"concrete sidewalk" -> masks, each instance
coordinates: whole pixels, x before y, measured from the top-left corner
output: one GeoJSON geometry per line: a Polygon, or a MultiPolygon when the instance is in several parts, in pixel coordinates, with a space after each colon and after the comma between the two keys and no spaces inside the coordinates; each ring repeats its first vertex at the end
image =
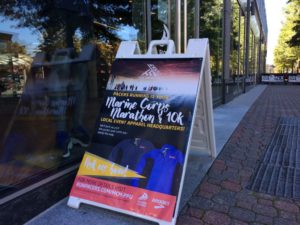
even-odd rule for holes
{"type": "MultiPolygon", "coordinates": [[[[223,189],[232,185],[235,187],[236,183],[230,183],[232,179],[227,178],[230,174],[234,175],[238,170],[233,167],[227,166],[226,163],[219,159],[223,154],[224,150],[229,149],[227,147],[237,131],[230,137],[246,113],[254,102],[261,94],[265,90],[266,86],[261,85],[254,88],[245,94],[238,97],[226,105],[222,105],[214,110],[215,129],[217,150],[218,154],[224,149],[218,158],[215,162],[207,156],[203,156],[198,158],[194,157],[190,157],[180,206],[181,214],[178,220],[178,224],[204,224],[204,223],[221,225],[225,224],[229,224],[235,220],[228,215],[229,209],[227,208],[226,197],[224,200],[217,198],[225,204],[218,203],[215,212],[213,207],[215,205],[212,199],[212,192],[216,194],[223,193],[223,189]],[[220,184],[212,183],[208,183],[208,175],[216,169],[229,169],[220,184]],[[206,196],[201,196],[203,185],[205,190],[204,195],[206,196]],[[215,214],[211,213],[217,213],[218,219],[214,222],[215,214]],[[210,173],[206,176],[208,169],[210,173]],[[212,169],[209,169],[213,162],[212,169]],[[199,185],[204,178],[200,186],[199,185]],[[222,209],[223,205],[225,209],[222,209]],[[225,222],[223,223],[223,217],[225,222]],[[224,180],[225,184],[222,183],[224,180]]],[[[153,223],[91,206],[83,205],[77,210],[70,208],[66,205],[67,199],[64,199],[46,211],[29,221],[26,225],[53,225],[60,224],[73,225],[86,224],[93,225],[99,224],[103,225],[118,224],[126,225],[137,224],[153,224],[153,223]]],[[[247,175],[251,172],[242,172],[247,175]]],[[[240,183],[239,189],[242,190],[240,183]]]]}

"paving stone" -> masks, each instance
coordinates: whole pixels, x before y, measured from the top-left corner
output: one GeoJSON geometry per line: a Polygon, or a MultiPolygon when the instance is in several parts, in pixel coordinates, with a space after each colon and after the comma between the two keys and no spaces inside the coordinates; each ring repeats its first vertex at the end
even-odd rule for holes
{"type": "Polygon", "coordinates": [[[230,217],[227,215],[226,214],[213,211],[208,211],[204,214],[203,221],[212,225],[229,225],[231,221],[230,217]]]}
{"type": "Polygon", "coordinates": [[[245,209],[252,210],[253,205],[257,203],[250,202],[246,200],[241,200],[237,201],[237,205],[236,203],[237,206],[245,209]]]}
{"type": "Polygon", "coordinates": [[[231,225],[248,225],[248,223],[237,220],[232,220],[231,225]]]}
{"type": "Polygon", "coordinates": [[[198,219],[201,219],[204,213],[204,211],[200,209],[196,208],[192,208],[192,207],[188,209],[186,214],[192,217],[194,217],[198,219]]]}
{"type": "Polygon", "coordinates": [[[295,201],[294,203],[300,207],[300,201],[295,201]]]}
{"type": "Polygon", "coordinates": [[[248,204],[252,206],[252,205],[257,204],[257,199],[251,192],[250,194],[247,190],[243,190],[238,193],[237,192],[236,199],[237,197],[237,202],[240,202],[248,204]]]}
{"type": "Polygon", "coordinates": [[[181,211],[181,215],[186,215],[189,208],[188,205],[185,205],[181,211]]]}
{"type": "Polygon", "coordinates": [[[236,207],[231,207],[229,211],[229,215],[234,218],[245,222],[254,222],[255,220],[255,213],[249,210],[236,207]]]}
{"type": "Polygon", "coordinates": [[[289,212],[299,213],[297,212],[299,212],[299,208],[296,204],[287,202],[285,201],[275,201],[275,202],[274,206],[279,209],[289,212]]]}
{"type": "Polygon", "coordinates": [[[279,217],[287,219],[294,221],[296,221],[297,217],[296,218],[297,214],[295,213],[293,213],[285,211],[279,211],[279,217]]]}
{"type": "Polygon", "coordinates": [[[275,218],[274,221],[274,225],[299,225],[299,223],[297,222],[282,218],[275,218]]]}
{"type": "Polygon", "coordinates": [[[237,178],[235,179],[239,179],[238,173],[238,169],[231,168],[227,168],[227,170],[225,170],[222,174],[223,180],[227,180],[233,178],[231,179],[237,178]]]}
{"type": "Polygon", "coordinates": [[[222,187],[234,192],[239,192],[241,189],[241,185],[234,182],[233,182],[226,180],[227,181],[223,181],[221,184],[222,187]]]}
{"type": "Polygon", "coordinates": [[[221,174],[220,177],[216,178],[217,177],[210,177],[208,178],[208,182],[211,182],[209,183],[220,185],[220,184],[224,179],[221,174]]]}
{"type": "Polygon", "coordinates": [[[248,170],[243,169],[239,171],[239,176],[242,177],[250,178],[253,174],[253,171],[250,171],[248,170]]]}
{"type": "Polygon", "coordinates": [[[240,150],[241,149],[237,149],[239,150],[233,153],[231,154],[233,155],[231,155],[233,159],[238,159],[236,160],[242,161],[246,159],[246,157],[244,153],[243,152],[239,152],[240,150]]]}
{"type": "Polygon", "coordinates": [[[200,190],[197,194],[197,196],[203,197],[209,199],[210,199],[215,195],[213,193],[200,190]]]}
{"type": "Polygon", "coordinates": [[[213,197],[212,200],[217,203],[223,205],[223,204],[225,205],[234,206],[236,203],[235,192],[233,192],[226,190],[221,190],[218,194],[213,197]]]}
{"type": "Polygon", "coordinates": [[[208,210],[213,208],[214,204],[214,202],[208,199],[201,197],[197,196],[193,196],[189,202],[188,203],[190,207],[199,208],[199,209],[208,210]]]}
{"type": "Polygon", "coordinates": [[[273,218],[271,217],[261,215],[257,215],[256,218],[256,222],[257,222],[268,225],[272,225],[273,223],[273,218]]]}
{"type": "Polygon", "coordinates": [[[238,170],[242,169],[243,165],[242,167],[242,161],[238,161],[237,159],[236,161],[230,160],[232,161],[227,160],[226,162],[226,166],[227,164],[228,169],[233,169],[238,170]]]}
{"type": "Polygon", "coordinates": [[[250,178],[242,177],[240,179],[240,183],[242,188],[247,188],[249,183],[250,178]]]}
{"type": "Polygon", "coordinates": [[[273,201],[264,199],[259,199],[258,202],[260,204],[268,206],[272,206],[273,205],[273,201]]]}
{"type": "Polygon", "coordinates": [[[206,181],[207,182],[202,183],[200,187],[200,190],[202,190],[206,192],[209,192],[214,194],[219,192],[221,188],[220,186],[213,184],[210,183],[206,181]]]}
{"type": "Polygon", "coordinates": [[[213,209],[213,210],[223,213],[228,213],[229,212],[229,208],[231,208],[227,205],[224,205],[223,203],[223,205],[215,203],[213,209]]]}
{"type": "Polygon", "coordinates": [[[252,168],[256,168],[258,164],[258,161],[254,159],[249,159],[242,162],[242,164],[243,166],[252,168]]]}
{"type": "Polygon", "coordinates": [[[274,200],[275,198],[275,197],[270,195],[261,193],[257,193],[257,195],[256,193],[257,197],[269,200],[274,200]]]}
{"type": "Polygon", "coordinates": [[[200,220],[196,218],[188,216],[180,216],[177,221],[176,224],[177,225],[204,225],[204,223],[200,220]]]}
{"type": "Polygon", "coordinates": [[[222,171],[226,169],[226,165],[224,160],[216,159],[213,164],[212,167],[213,170],[222,171]]]}
{"type": "Polygon", "coordinates": [[[262,205],[260,204],[256,204],[258,205],[254,205],[252,210],[257,213],[263,215],[272,217],[276,217],[277,215],[277,211],[274,207],[262,205]]]}
{"type": "Polygon", "coordinates": [[[224,180],[224,177],[222,173],[214,171],[215,170],[209,170],[209,172],[207,174],[208,177],[211,178],[221,181],[224,180]]]}
{"type": "Polygon", "coordinates": [[[297,205],[295,200],[283,197],[276,197],[277,202],[278,201],[281,201],[294,204],[297,205]]]}

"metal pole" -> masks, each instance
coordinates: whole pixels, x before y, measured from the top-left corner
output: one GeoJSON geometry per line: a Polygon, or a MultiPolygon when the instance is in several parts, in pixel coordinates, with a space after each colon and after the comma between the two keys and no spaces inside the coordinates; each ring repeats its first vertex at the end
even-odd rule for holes
{"type": "Polygon", "coordinates": [[[146,5],[146,17],[147,33],[147,49],[152,39],[152,31],[151,16],[151,0],[147,0],[146,5]]]}
{"type": "Polygon", "coordinates": [[[222,77],[222,103],[225,104],[226,102],[226,82],[225,84],[226,79],[229,79],[230,73],[230,42],[231,36],[230,38],[231,28],[231,0],[224,0],[223,3],[224,7],[223,14],[223,58],[222,77]]]}
{"type": "Polygon", "coordinates": [[[245,54],[245,59],[244,63],[245,73],[243,81],[243,93],[246,93],[246,77],[250,76],[249,75],[249,48],[250,30],[250,23],[251,5],[251,0],[247,0],[246,17],[246,33],[245,54]]]}
{"type": "Polygon", "coordinates": [[[184,47],[184,52],[186,52],[187,42],[187,0],[184,0],[184,7],[183,11],[184,9],[183,15],[184,13],[184,17],[183,20],[184,18],[183,24],[184,34],[182,35],[184,35],[183,39],[184,37],[184,44],[183,49],[184,47]]]}
{"type": "Polygon", "coordinates": [[[259,42],[258,51],[258,79],[261,80],[261,51],[262,35],[262,31],[260,30],[259,42]]]}
{"type": "Polygon", "coordinates": [[[195,26],[194,29],[194,38],[199,38],[200,30],[200,0],[195,0],[195,11],[194,26],[195,26]]]}
{"type": "Polygon", "coordinates": [[[240,51],[240,43],[241,37],[240,39],[241,33],[241,9],[239,6],[239,16],[238,31],[238,64],[237,79],[238,92],[240,92],[240,78],[239,80],[240,74],[240,54],[241,56],[240,51]]]}
{"type": "Polygon", "coordinates": [[[177,53],[180,53],[181,51],[181,0],[177,0],[176,3],[176,12],[175,29],[175,41],[176,45],[177,53]]]}

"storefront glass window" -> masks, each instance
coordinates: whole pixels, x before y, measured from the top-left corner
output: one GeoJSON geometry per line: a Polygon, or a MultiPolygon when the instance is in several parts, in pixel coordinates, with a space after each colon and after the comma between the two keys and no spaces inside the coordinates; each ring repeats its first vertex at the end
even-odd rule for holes
{"type": "MultiPolygon", "coordinates": [[[[148,30],[151,34],[148,43],[153,40],[170,39],[176,42],[176,32],[178,31],[179,27],[177,23],[176,24],[177,11],[176,13],[177,1],[175,0],[151,0],[151,12],[150,10],[151,17],[151,21],[149,25],[148,23],[148,30]]],[[[166,49],[166,46],[157,46],[157,49],[158,53],[164,53],[166,49]]]]}
{"type": "Polygon", "coordinates": [[[212,75],[214,79],[220,79],[222,71],[222,21],[223,5],[223,1],[219,0],[210,0],[206,1],[200,1],[200,38],[209,38],[210,49],[211,59],[211,65],[212,75]]]}
{"type": "Polygon", "coordinates": [[[197,18],[195,18],[195,0],[187,0],[187,7],[186,5],[187,11],[187,41],[192,38],[195,38],[195,20],[199,19],[197,18]]]}
{"type": "Polygon", "coordinates": [[[237,0],[232,0],[232,17],[231,32],[230,59],[230,63],[231,81],[229,81],[229,86],[232,88],[231,93],[234,95],[241,93],[243,89],[242,84],[243,86],[244,64],[244,58],[245,26],[245,19],[243,11],[237,0]]]}
{"type": "MultiPolygon", "coordinates": [[[[46,177],[80,161],[84,150],[88,148],[99,109],[102,94],[107,82],[111,64],[114,59],[118,46],[122,40],[137,40],[144,50],[146,46],[146,21],[145,17],[146,1],[76,0],[34,1],[15,1],[3,0],[0,4],[1,31],[0,36],[0,189],[0,198],[46,177]]],[[[164,10],[159,9],[159,18],[163,21],[167,20],[164,10]]]]}
{"type": "Polygon", "coordinates": [[[232,9],[231,38],[231,46],[230,44],[231,49],[230,53],[230,65],[231,77],[235,79],[239,74],[239,70],[240,50],[240,16],[239,5],[237,1],[233,0],[232,3],[232,9]]]}
{"type": "Polygon", "coordinates": [[[152,0],[151,3],[151,24],[152,40],[161,40],[164,34],[164,27],[165,25],[168,29],[169,14],[168,7],[168,1],[166,0],[152,0]]]}
{"type": "Polygon", "coordinates": [[[240,34],[239,43],[240,49],[239,47],[240,52],[239,69],[239,74],[240,76],[244,76],[245,74],[245,40],[245,15],[241,7],[239,8],[240,18],[240,34]]]}
{"type": "Polygon", "coordinates": [[[249,46],[249,76],[251,77],[253,75],[254,71],[254,36],[252,31],[250,30],[249,46]]]}
{"type": "Polygon", "coordinates": [[[208,0],[206,1],[200,1],[200,9],[199,38],[208,38],[210,47],[210,58],[212,81],[212,88],[213,104],[216,105],[221,104],[222,100],[222,39],[222,26],[223,18],[222,20],[223,12],[223,0],[208,0]]]}

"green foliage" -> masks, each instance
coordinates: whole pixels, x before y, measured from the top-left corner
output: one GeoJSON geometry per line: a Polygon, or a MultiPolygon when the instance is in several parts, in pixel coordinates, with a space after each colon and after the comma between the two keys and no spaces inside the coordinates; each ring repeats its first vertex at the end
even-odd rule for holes
{"type": "Polygon", "coordinates": [[[288,3],[285,13],[286,13],[286,19],[282,27],[279,37],[277,45],[274,51],[274,56],[275,70],[278,72],[294,72],[300,60],[300,49],[299,45],[290,45],[290,40],[297,34],[294,30],[294,26],[295,22],[299,19],[298,15],[300,9],[296,6],[299,5],[299,1],[293,1],[293,0],[288,3]]]}
{"type": "Polygon", "coordinates": [[[290,0],[289,3],[289,4],[293,4],[295,8],[295,18],[293,22],[293,28],[292,28],[295,33],[290,39],[287,43],[288,43],[290,47],[295,47],[300,46],[300,1],[298,0],[290,0]]]}
{"type": "Polygon", "coordinates": [[[31,28],[42,35],[42,41],[39,47],[41,50],[50,52],[58,48],[74,47],[74,41],[73,39],[75,32],[80,32],[81,36],[81,41],[84,43],[93,40],[99,40],[105,43],[117,41],[119,40],[116,31],[120,26],[124,26],[132,23],[131,18],[131,9],[128,3],[121,1],[120,2],[108,0],[92,0],[88,1],[70,0],[27,0],[21,1],[1,0],[0,9],[0,14],[6,19],[14,20],[18,21],[18,27],[24,27],[31,28]]]}
{"type": "MultiPolygon", "coordinates": [[[[239,49],[241,49],[241,39],[240,41],[239,38],[239,25],[241,30],[243,28],[240,19],[240,15],[238,2],[234,0],[233,2],[232,0],[232,11],[231,38],[231,46],[230,63],[230,67],[232,75],[240,75],[240,70],[238,58],[239,58],[239,49]]],[[[240,32],[243,33],[243,31],[240,32]]]]}
{"type": "Polygon", "coordinates": [[[222,24],[223,0],[207,0],[205,1],[201,1],[200,8],[200,37],[209,38],[210,43],[210,47],[212,74],[213,76],[217,76],[221,74],[222,52],[222,24]]]}
{"type": "Polygon", "coordinates": [[[10,45],[9,52],[11,53],[26,54],[27,54],[26,49],[26,47],[25,46],[20,44],[16,42],[12,42],[10,45]]]}

